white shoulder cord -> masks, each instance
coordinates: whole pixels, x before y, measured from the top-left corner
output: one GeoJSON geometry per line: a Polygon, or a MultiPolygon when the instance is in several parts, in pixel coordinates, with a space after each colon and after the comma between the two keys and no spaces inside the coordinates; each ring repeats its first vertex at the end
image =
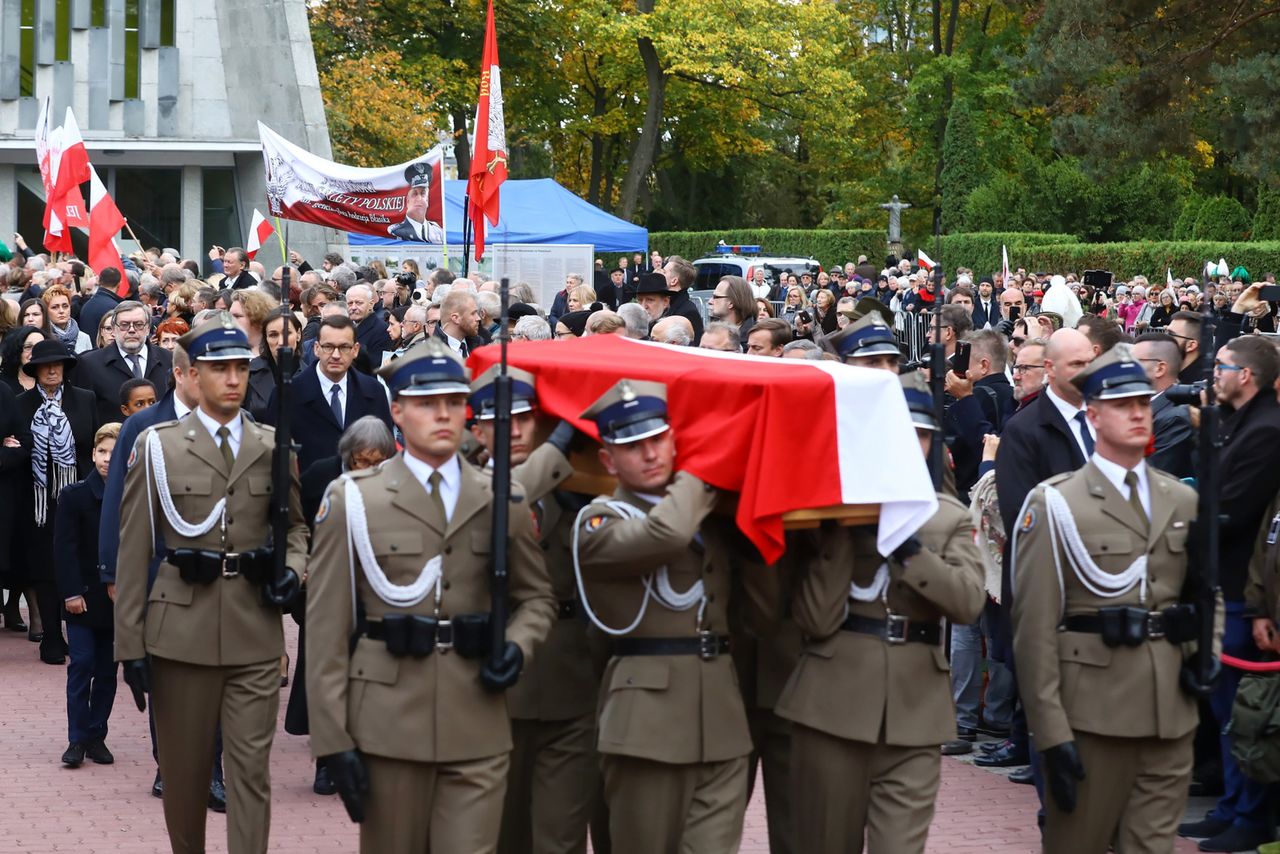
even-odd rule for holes
{"type": "MultiPolygon", "coordinates": [[[[1140,602],[1145,603],[1147,596],[1146,576],[1147,556],[1145,552],[1135,559],[1128,568],[1119,573],[1110,573],[1100,568],[1093,560],[1080,537],[1073,515],[1066,500],[1058,490],[1050,485],[1044,488],[1049,532],[1057,566],[1057,539],[1061,538],[1064,554],[1081,583],[1094,595],[1104,598],[1118,598],[1138,587],[1140,602]]],[[[1061,568],[1058,565],[1059,583],[1062,587],[1061,568]]]]}
{"type": "MultiPolygon", "coordinates": [[[[187,521],[178,513],[169,489],[166,464],[160,437],[153,429],[148,435],[145,452],[148,480],[150,481],[153,476],[162,509],[169,524],[180,536],[187,538],[194,538],[202,536],[213,528],[225,512],[226,502],[225,496],[220,498],[203,521],[194,524],[187,521]]],[[[152,530],[152,543],[155,544],[154,517],[154,509],[151,500],[150,488],[148,488],[148,501],[152,530]]]]}
{"type": "Polygon", "coordinates": [[[886,591],[890,578],[889,568],[887,562],[883,562],[877,570],[870,585],[862,587],[851,581],[849,598],[859,602],[871,602],[879,600],[886,591]]]}
{"type": "MultiPolygon", "coordinates": [[[[571,549],[579,596],[585,612],[593,624],[609,635],[618,636],[629,634],[641,624],[651,597],[670,610],[685,611],[699,604],[698,620],[700,624],[705,603],[703,582],[700,578],[686,592],[678,593],[671,587],[667,566],[663,566],[657,572],[656,585],[653,575],[645,575],[641,579],[645,594],[638,612],[632,623],[625,628],[616,629],[604,624],[589,605],[579,561],[579,536],[583,517],[593,505],[589,504],[580,510],[575,520],[572,538],[571,549]]],[[[601,497],[598,501],[603,501],[608,507],[626,518],[636,519],[645,517],[644,511],[624,502],[601,497]]]]}
{"type": "MultiPolygon", "coordinates": [[[[389,605],[407,607],[418,604],[434,589],[437,602],[440,597],[440,585],[442,573],[442,557],[438,554],[428,560],[416,579],[410,585],[399,585],[390,581],[377,563],[368,531],[365,505],[358,485],[348,476],[344,476],[349,553],[353,547],[365,576],[376,595],[389,605]]],[[[354,588],[354,573],[352,581],[354,588]]]]}

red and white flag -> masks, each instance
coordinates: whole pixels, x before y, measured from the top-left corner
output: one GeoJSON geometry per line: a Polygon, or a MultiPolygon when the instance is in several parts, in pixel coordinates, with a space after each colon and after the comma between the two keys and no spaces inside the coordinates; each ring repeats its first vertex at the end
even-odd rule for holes
{"type": "Polygon", "coordinates": [[[499,186],[507,177],[508,150],[506,141],[501,78],[492,0],[488,0],[485,35],[482,56],[481,76],[471,156],[468,190],[470,209],[468,213],[473,225],[473,239],[476,260],[482,259],[485,245],[485,220],[496,227],[500,212],[499,186]]]}
{"type": "MultiPolygon", "coordinates": [[[[679,467],[717,487],[740,494],[735,521],[770,562],[783,552],[783,514],[796,510],[851,504],[880,504],[878,543],[881,554],[890,553],[935,513],[938,504],[899,383],[893,373],[860,369],[838,363],[775,359],[640,342],[610,334],[556,342],[521,342],[508,345],[509,363],[536,375],[540,408],[550,414],[570,421],[587,435],[598,436],[597,426],[579,415],[619,379],[653,380],[667,384],[669,421],[676,435],[679,467]],[[798,478],[790,467],[777,465],[775,450],[802,434],[815,458],[833,461],[798,478]]],[[[475,349],[468,363],[476,376],[501,357],[497,345],[475,349]]]]}
{"type": "Polygon", "coordinates": [[[1002,244],[1002,287],[1009,287],[1010,270],[1007,250],[1007,246],[1002,244]]]}
{"type": "MultiPolygon", "coordinates": [[[[37,129],[37,155],[46,189],[46,207],[44,215],[45,234],[44,247],[51,252],[73,252],[70,229],[74,227],[88,227],[89,220],[80,185],[89,179],[89,164],[87,152],[72,110],[68,107],[64,125],[47,132],[45,136],[45,154],[41,153],[39,121],[37,129]],[[44,168],[47,157],[48,173],[46,180],[44,168]]],[[[49,119],[46,110],[44,120],[47,129],[49,119]]]]}
{"type": "Polygon", "coordinates": [[[920,267],[928,271],[932,272],[936,264],[922,249],[917,249],[917,262],[920,267]]]}
{"type": "Polygon", "coordinates": [[[259,250],[274,233],[274,228],[255,207],[245,249],[248,258],[252,260],[259,250]]]}
{"type": "Polygon", "coordinates": [[[116,267],[121,272],[121,280],[116,294],[123,297],[128,295],[129,287],[115,238],[126,222],[95,170],[90,166],[89,250],[88,255],[89,266],[98,273],[109,267],[116,267]]]}

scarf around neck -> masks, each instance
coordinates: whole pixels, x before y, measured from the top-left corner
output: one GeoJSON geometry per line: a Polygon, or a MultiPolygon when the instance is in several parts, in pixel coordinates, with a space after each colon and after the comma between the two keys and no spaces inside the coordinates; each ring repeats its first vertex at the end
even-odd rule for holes
{"type": "Polygon", "coordinates": [[[43,527],[48,520],[49,503],[56,500],[62,488],[76,481],[76,449],[70,423],[61,405],[63,391],[61,387],[50,397],[40,385],[35,387],[43,402],[33,417],[31,427],[33,437],[32,458],[36,526],[43,527]]]}
{"type": "Polygon", "coordinates": [[[54,336],[67,347],[69,353],[73,354],[78,341],[80,331],[77,322],[73,317],[69,317],[67,325],[65,329],[60,329],[55,325],[50,322],[50,328],[54,336]]]}

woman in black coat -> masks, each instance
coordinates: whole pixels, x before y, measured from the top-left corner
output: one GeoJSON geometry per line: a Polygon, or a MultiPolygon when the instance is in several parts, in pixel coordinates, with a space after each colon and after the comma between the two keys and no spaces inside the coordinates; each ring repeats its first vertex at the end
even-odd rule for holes
{"type": "Polygon", "coordinates": [[[61,629],[61,605],[53,570],[53,530],[58,496],[63,488],[86,476],[92,468],[93,439],[97,428],[96,401],[92,392],[71,385],[64,380],[77,361],[58,341],[45,340],[36,344],[31,357],[22,370],[37,380],[37,387],[18,396],[16,403],[23,432],[20,442],[29,459],[26,490],[32,501],[31,524],[26,537],[27,574],[35,588],[43,629],[40,645],[41,660],[50,664],[65,664],[66,646],[61,629]]]}
{"type": "Polygon", "coordinates": [[[276,351],[282,346],[288,346],[295,349],[293,366],[295,375],[302,363],[302,354],[298,350],[302,328],[299,320],[287,306],[282,306],[269,313],[264,323],[259,356],[251,360],[248,390],[244,406],[257,422],[274,423],[274,419],[268,418],[267,406],[277,385],[276,351]],[[283,330],[287,324],[290,331],[288,343],[282,342],[283,330]]]}
{"type": "Polygon", "coordinates": [[[99,765],[114,761],[104,742],[114,701],[117,681],[113,650],[113,605],[98,572],[98,536],[106,472],[121,428],[114,422],[97,430],[93,444],[93,468],[83,480],[65,487],[59,496],[54,527],[54,562],[59,594],[64,604],[70,659],[67,676],[68,747],[61,760],[67,767],[78,767],[86,756],[99,765]]]}

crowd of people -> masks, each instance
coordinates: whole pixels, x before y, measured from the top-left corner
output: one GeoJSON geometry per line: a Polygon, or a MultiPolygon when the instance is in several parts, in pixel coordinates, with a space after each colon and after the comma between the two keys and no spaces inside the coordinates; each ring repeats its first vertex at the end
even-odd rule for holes
{"type": "MultiPolygon", "coordinates": [[[[1044,483],[1058,483],[1074,508],[1073,479],[1121,470],[1116,496],[1176,582],[1156,585],[1144,612],[1181,607],[1195,569],[1187,569],[1192,480],[1203,454],[1198,429],[1209,385],[1223,410],[1220,651],[1246,660],[1277,654],[1276,605],[1255,546],[1280,489],[1280,352],[1273,333],[1276,307],[1243,267],[1218,280],[1119,281],[1020,270],[985,277],[962,268],[947,274],[888,258],[883,268],[862,258],[815,273],[722,277],[704,302],[690,293],[697,271],[682,257],[621,257],[569,277],[547,306],[531,286],[512,285],[507,329],[513,341],[567,340],[596,334],[757,356],[841,362],[900,373],[914,424],[924,444],[940,440],[946,448],[940,516],[892,557],[875,554],[875,537],[834,535],[825,528],[796,551],[840,574],[836,588],[797,567],[793,609],[751,640],[729,611],[729,574],[710,582],[710,565],[732,560],[701,483],[673,470],[671,458],[657,468],[635,458],[675,453],[665,426],[665,387],[623,381],[583,416],[599,420],[611,471],[631,494],[655,497],[637,510],[568,496],[565,434],[548,439],[556,475],[527,473],[535,530],[520,523],[512,647],[479,679],[491,693],[513,685],[529,650],[568,619],[582,634],[549,642],[542,654],[582,660],[524,675],[541,690],[565,683],[559,701],[510,694],[515,738],[510,787],[468,808],[462,794],[434,795],[473,819],[433,840],[463,851],[478,825],[502,827],[501,851],[551,850],[555,839],[644,851],[635,840],[731,851],[759,759],[774,851],[844,850],[830,839],[867,834],[872,852],[923,850],[937,785],[937,749],[952,755],[979,751],[977,765],[1018,768],[1014,782],[1036,783],[1048,851],[1168,850],[1174,832],[1201,839],[1201,851],[1251,850],[1271,838],[1269,786],[1246,777],[1225,735],[1240,672],[1226,668],[1213,684],[1191,682],[1171,724],[1161,709],[1174,702],[1181,660],[1125,696],[1099,698],[1142,707],[1106,720],[1058,683],[1058,655],[1029,627],[1055,618],[1070,637],[1106,631],[1070,612],[1071,586],[1024,594],[1018,537],[1039,566],[1060,561],[1044,533],[1060,509],[1044,483]],[[681,739],[675,695],[650,704],[628,686],[662,690],[686,674],[682,665],[659,674],[647,657],[685,651],[683,627],[657,619],[607,670],[587,633],[571,570],[578,564],[574,519],[586,519],[582,572],[606,579],[631,551],[668,556],[671,574],[707,581],[698,631],[724,638],[751,687],[724,707],[718,750],[654,746],[681,739]],[[821,712],[822,696],[847,677],[863,647],[843,645],[841,631],[934,648],[944,671],[939,619],[950,621],[948,702],[898,683],[934,656],[898,661],[885,672],[858,671],[869,685],[885,684],[883,716],[851,721],[821,712]],[[571,752],[560,798],[534,802],[540,746],[563,737],[571,752]],[[1145,738],[1119,778],[1161,790],[1151,803],[1130,802],[1101,779],[1107,751],[1145,738]],[[643,552],[643,539],[621,534],[647,513],[669,525],[663,551],[643,552]],[[1176,826],[1189,787],[1221,795],[1205,818],[1176,826]],[[931,414],[929,344],[941,344],[943,420],[931,414]],[[649,813],[620,807],[659,789],[669,794],[649,813]],[[619,421],[618,406],[648,406],[646,420],[619,421]],[[877,615],[900,619],[903,638],[892,639],[877,615]],[[547,569],[525,552],[541,538],[547,569]]],[[[492,444],[491,377],[470,380],[461,365],[502,331],[498,281],[325,255],[316,268],[297,254],[270,272],[238,248],[212,247],[206,260],[155,248],[90,271],[79,261],[21,250],[0,267],[0,620],[5,630],[26,633],[43,662],[67,668],[68,746],[60,761],[71,767],[113,760],[106,744],[120,662],[137,697],[159,690],[157,774],[172,838],[203,840],[204,787],[211,756],[173,746],[185,731],[162,692],[187,677],[143,664],[159,640],[128,637],[124,656],[112,615],[118,583],[138,621],[165,596],[192,602],[185,569],[181,580],[140,550],[148,534],[129,509],[153,511],[132,474],[140,436],[157,425],[205,414],[217,365],[246,362],[242,381],[217,368],[234,408],[223,423],[271,426],[280,418],[281,346],[298,349],[287,404],[297,449],[300,512],[291,531],[290,565],[328,619],[350,621],[360,640],[306,631],[305,619],[285,729],[314,737],[316,793],[340,793],[371,850],[400,850],[429,832],[430,810],[408,830],[388,787],[432,786],[385,757],[401,750],[408,765],[458,760],[473,777],[505,780],[504,741],[404,751],[415,730],[392,728],[381,714],[344,722],[330,695],[308,697],[304,684],[345,695],[348,659],[369,667],[368,696],[395,682],[394,667],[364,647],[392,634],[385,602],[398,602],[366,564],[370,589],[331,582],[353,559],[345,529],[320,524],[335,511],[336,477],[359,472],[370,553],[411,581],[429,548],[384,520],[420,521],[441,536],[471,489],[472,469],[448,468],[458,449],[482,469],[492,444]],[[423,479],[400,448],[426,449],[433,480],[423,512],[396,502],[401,479],[423,479]],[[468,400],[471,431],[425,439],[423,417],[452,425],[468,400]],[[302,568],[313,528],[315,570],[302,568]]],[[[226,806],[221,772],[224,727],[237,789],[229,794],[239,850],[265,850],[264,769],[244,753],[244,721],[204,715],[214,749],[210,805],[226,806]]],[[[215,479],[170,465],[168,486],[188,519],[207,513],[246,476],[240,507],[267,489],[239,468],[240,454],[267,435],[250,427],[208,445],[230,466],[215,479]]],[[[1116,516],[1076,535],[1075,559],[1125,575],[1132,549],[1126,538],[1099,534],[1116,516]]],[[[1120,650],[1086,641],[1061,651],[1063,680],[1102,685],[1092,668],[1129,667],[1120,650]]],[[[516,417],[514,462],[533,457],[532,423],[516,417]]],[[[482,692],[439,717],[494,714],[482,692]]],[[[533,379],[517,382],[516,416],[537,411],[533,379]]],[[[480,566],[487,522],[464,529],[480,566]]],[[[714,684],[734,690],[727,669],[699,688],[716,705],[714,684]]],[[[437,591],[431,644],[444,644],[437,591]]],[[[288,678],[271,641],[271,678],[288,678]]],[[[267,590],[274,605],[288,605],[288,590],[267,590]]]]}

